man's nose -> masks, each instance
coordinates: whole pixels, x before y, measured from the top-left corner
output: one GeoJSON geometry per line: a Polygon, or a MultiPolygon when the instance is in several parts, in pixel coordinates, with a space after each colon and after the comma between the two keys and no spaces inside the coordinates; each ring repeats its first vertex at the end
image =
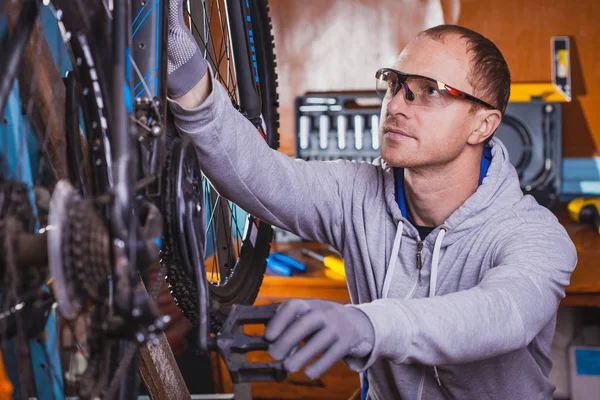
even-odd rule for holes
{"type": "Polygon", "coordinates": [[[406,99],[406,94],[408,93],[408,89],[405,84],[403,84],[398,91],[391,100],[387,104],[386,108],[388,115],[393,115],[400,114],[408,115],[410,105],[408,103],[406,99]]]}

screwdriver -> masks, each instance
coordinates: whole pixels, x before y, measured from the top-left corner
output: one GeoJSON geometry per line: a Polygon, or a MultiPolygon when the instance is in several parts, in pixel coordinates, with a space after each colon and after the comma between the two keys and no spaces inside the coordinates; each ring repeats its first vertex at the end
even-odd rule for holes
{"type": "Polygon", "coordinates": [[[314,252],[307,249],[302,249],[303,254],[322,262],[326,268],[330,269],[338,274],[345,276],[344,262],[340,257],[336,255],[324,256],[314,252]]]}
{"type": "Polygon", "coordinates": [[[271,253],[267,259],[267,266],[273,271],[285,276],[291,276],[293,270],[297,270],[299,272],[306,272],[306,266],[291,257],[281,253],[275,253],[271,253]]]}

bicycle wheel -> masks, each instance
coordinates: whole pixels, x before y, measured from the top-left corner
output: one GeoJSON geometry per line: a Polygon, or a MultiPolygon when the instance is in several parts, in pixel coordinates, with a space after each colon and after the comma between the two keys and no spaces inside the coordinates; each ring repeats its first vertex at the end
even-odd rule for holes
{"type": "MultiPolygon", "coordinates": [[[[259,99],[261,117],[252,120],[258,131],[272,148],[277,148],[279,144],[278,126],[279,122],[274,47],[267,0],[223,0],[201,1],[190,1],[189,19],[190,26],[205,57],[210,63],[216,78],[226,89],[233,103],[241,113],[246,114],[241,97],[241,78],[250,81],[259,99]],[[245,18],[233,18],[239,10],[245,18]],[[233,22],[242,26],[232,26],[233,22]]],[[[205,262],[211,302],[211,329],[215,332],[219,330],[233,304],[252,304],[257,296],[263,277],[272,237],[272,227],[247,214],[233,203],[220,196],[203,175],[200,193],[204,193],[206,208],[206,255],[205,262]]],[[[182,266],[180,242],[169,241],[164,252],[163,263],[167,265],[167,278],[172,294],[183,313],[193,324],[197,324],[198,316],[195,280],[182,266]]]]}

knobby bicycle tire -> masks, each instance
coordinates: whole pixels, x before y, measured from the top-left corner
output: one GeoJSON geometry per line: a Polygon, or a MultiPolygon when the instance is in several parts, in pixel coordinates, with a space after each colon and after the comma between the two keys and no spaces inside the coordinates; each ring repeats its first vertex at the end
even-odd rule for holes
{"type": "MultiPolygon", "coordinates": [[[[256,230],[253,234],[247,233],[243,240],[233,274],[229,278],[225,285],[208,284],[211,303],[210,318],[211,332],[219,332],[233,304],[252,304],[258,295],[266,267],[266,259],[270,252],[270,245],[273,235],[271,226],[261,221],[253,220],[251,228],[256,230]]],[[[265,138],[270,147],[276,149],[279,145],[279,136],[278,132],[279,122],[277,88],[277,76],[275,70],[274,39],[271,32],[272,27],[267,0],[250,0],[249,2],[256,53],[260,95],[262,107],[261,111],[265,130],[265,138]]],[[[198,319],[197,294],[195,280],[186,273],[177,255],[180,254],[177,247],[181,244],[174,241],[166,244],[163,253],[163,264],[167,264],[167,282],[178,306],[189,321],[196,326],[198,319]]],[[[172,157],[168,156],[166,162],[166,169],[170,167],[172,157]]],[[[166,195],[167,202],[173,196],[166,195]]]]}

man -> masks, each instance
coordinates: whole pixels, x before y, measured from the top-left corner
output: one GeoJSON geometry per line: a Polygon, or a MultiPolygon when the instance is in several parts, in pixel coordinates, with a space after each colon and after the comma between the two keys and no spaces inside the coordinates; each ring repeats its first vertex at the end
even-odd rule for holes
{"type": "Polygon", "coordinates": [[[384,96],[381,113],[381,157],[372,163],[336,162],[309,162],[293,160],[267,146],[247,120],[234,110],[225,91],[207,72],[206,64],[179,20],[171,19],[169,88],[178,130],[192,137],[200,151],[203,170],[222,194],[261,219],[308,239],[331,244],[343,254],[352,305],[346,306],[319,300],[292,300],[281,305],[264,334],[272,344],[269,353],[290,371],[297,371],[317,355],[321,356],[304,371],[314,379],[341,358],[355,371],[365,371],[369,399],[548,399],[555,388],[548,378],[551,367],[550,350],[558,306],[576,263],[576,249],[554,215],[529,196],[523,196],[505,147],[493,136],[508,102],[511,76],[503,56],[493,43],[467,28],[445,25],[422,32],[404,48],[391,68],[378,71],[378,89],[384,96]]]}

